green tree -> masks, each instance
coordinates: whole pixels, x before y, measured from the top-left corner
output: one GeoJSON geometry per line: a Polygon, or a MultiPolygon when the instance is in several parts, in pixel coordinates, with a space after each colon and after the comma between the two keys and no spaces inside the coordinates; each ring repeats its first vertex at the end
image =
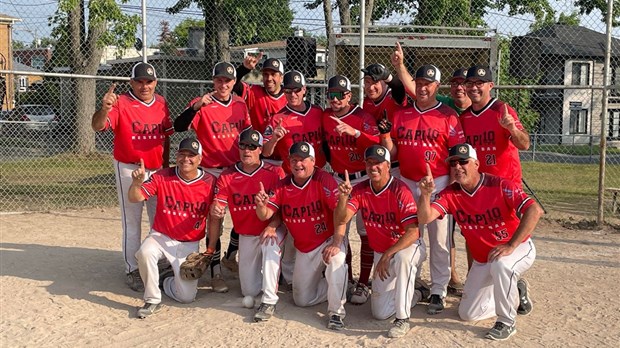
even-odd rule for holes
{"type": "MultiPolygon", "coordinates": [[[[74,74],[91,75],[96,75],[104,46],[113,44],[121,48],[125,48],[133,46],[136,28],[141,19],[136,15],[132,16],[124,14],[118,4],[112,0],[59,0],[57,10],[51,20],[56,26],[54,33],[59,42],[66,43],[65,52],[60,53],[59,61],[64,61],[74,74]]],[[[75,143],[75,151],[80,154],[92,153],[95,149],[95,138],[91,128],[91,117],[95,110],[96,102],[96,85],[94,79],[75,79],[75,104],[73,112],[67,115],[74,115],[75,143]]],[[[120,0],[120,4],[128,1],[120,0]]]]}
{"type": "MultiPolygon", "coordinates": [[[[597,9],[601,11],[602,15],[601,20],[605,23],[608,12],[607,0],[576,0],[575,5],[579,7],[581,14],[589,14],[593,11],[597,9]]],[[[612,27],[620,26],[620,0],[613,0],[612,27]]]]}

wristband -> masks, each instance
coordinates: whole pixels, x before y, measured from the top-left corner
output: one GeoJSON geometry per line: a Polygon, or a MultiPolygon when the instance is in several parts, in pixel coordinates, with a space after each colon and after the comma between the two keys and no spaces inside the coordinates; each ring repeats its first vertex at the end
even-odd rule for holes
{"type": "Polygon", "coordinates": [[[356,130],[355,133],[354,137],[357,138],[359,138],[361,136],[361,132],[358,130],[356,130]]]}

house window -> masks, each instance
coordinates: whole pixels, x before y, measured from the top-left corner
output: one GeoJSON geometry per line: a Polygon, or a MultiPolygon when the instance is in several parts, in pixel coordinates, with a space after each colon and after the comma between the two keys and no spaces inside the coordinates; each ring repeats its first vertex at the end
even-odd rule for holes
{"type": "Polygon", "coordinates": [[[24,92],[27,90],[28,84],[28,78],[24,76],[20,76],[19,79],[19,90],[20,92],[24,92]]]}
{"type": "Polygon", "coordinates": [[[610,68],[611,80],[610,78],[611,85],[616,86],[615,88],[610,90],[610,95],[615,96],[620,96],[620,88],[616,87],[620,84],[620,66],[618,65],[612,65],[610,68]]]}
{"type": "Polygon", "coordinates": [[[620,109],[609,109],[608,114],[609,112],[609,130],[608,135],[610,140],[620,140],[620,109]]]}
{"type": "Polygon", "coordinates": [[[587,134],[588,113],[588,109],[570,109],[570,134],[587,134]]]}
{"type": "Polygon", "coordinates": [[[31,66],[34,68],[42,70],[44,67],[45,61],[45,57],[41,56],[33,56],[31,60],[31,66]]]}
{"type": "Polygon", "coordinates": [[[572,85],[581,85],[585,86],[590,84],[590,63],[573,63],[572,68],[572,85]]]}

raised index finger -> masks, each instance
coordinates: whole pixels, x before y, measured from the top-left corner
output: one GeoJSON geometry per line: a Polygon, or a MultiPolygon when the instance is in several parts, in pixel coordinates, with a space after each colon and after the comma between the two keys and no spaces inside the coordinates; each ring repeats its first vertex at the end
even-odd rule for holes
{"type": "Polygon", "coordinates": [[[349,174],[348,175],[348,170],[345,169],[344,173],[345,179],[345,184],[350,185],[349,174]]]}
{"type": "Polygon", "coordinates": [[[395,45],[396,47],[396,51],[403,53],[402,52],[402,48],[400,44],[400,42],[396,41],[395,45]]]}
{"type": "Polygon", "coordinates": [[[426,168],[427,176],[432,177],[432,173],[430,165],[427,161],[426,164],[426,168]]]}
{"type": "Polygon", "coordinates": [[[258,191],[264,193],[265,191],[264,186],[261,180],[259,183],[260,191],[258,191]]]}
{"type": "Polygon", "coordinates": [[[111,84],[107,92],[108,93],[114,93],[116,87],[116,83],[115,82],[111,84]]]}

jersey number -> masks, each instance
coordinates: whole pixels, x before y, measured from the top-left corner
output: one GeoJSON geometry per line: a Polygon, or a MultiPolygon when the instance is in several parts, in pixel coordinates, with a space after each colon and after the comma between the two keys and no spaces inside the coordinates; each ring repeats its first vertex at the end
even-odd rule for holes
{"type": "Polygon", "coordinates": [[[356,162],[361,160],[361,158],[360,154],[352,152],[349,153],[349,158],[350,162],[356,162]]]}
{"type": "Polygon", "coordinates": [[[318,223],[314,225],[315,230],[315,234],[317,234],[317,235],[327,231],[327,227],[325,222],[321,222],[323,223],[318,223]]]}
{"type": "Polygon", "coordinates": [[[496,165],[496,156],[493,154],[489,154],[485,155],[485,161],[487,166],[491,166],[496,165]]]}
{"type": "Polygon", "coordinates": [[[424,154],[425,160],[427,162],[435,161],[436,155],[437,155],[435,151],[431,151],[427,150],[424,154]]]}
{"type": "Polygon", "coordinates": [[[202,221],[203,220],[199,220],[195,223],[194,228],[195,230],[199,229],[202,221]]]}

